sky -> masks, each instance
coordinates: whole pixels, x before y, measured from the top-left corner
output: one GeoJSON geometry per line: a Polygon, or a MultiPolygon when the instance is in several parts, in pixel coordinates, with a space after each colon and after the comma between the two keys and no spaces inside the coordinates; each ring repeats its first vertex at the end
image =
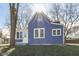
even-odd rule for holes
{"type": "Polygon", "coordinates": [[[7,17],[8,19],[9,11],[9,7],[7,6],[10,6],[6,3],[0,3],[0,28],[2,28],[5,24],[6,20],[8,20],[7,17]]]}
{"type": "MultiPolygon", "coordinates": [[[[0,28],[3,28],[4,27],[6,22],[9,18],[9,4],[7,3],[0,3],[0,28]]],[[[34,10],[34,12],[38,10],[41,9],[44,11],[49,11],[44,9],[44,8],[48,7],[46,8],[50,9],[50,5],[49,7],[50,4],[41,4],[40,3],[38,7],[37,5],[35,4],[30,4],[29,2],[28,6],[29,4],[32,9],[33,12],[34,10]],[[44,5],[45,6],[42,6],[40,5],[44,5]],[[40,8],[39,7],[39,6],[42,7],[40,8]],[[34,7],[34,8],[33,9],[33,7],[34,7]],[[37,8],[37,9],[36,10],[36,8],[37,8]]],[[[26,4],[21,4],[19,5],[24,6],[26,4]]]]}
{"type": "MultiPolygon", "coordinates": [[[[24,9],[24,7],[28,8],[28,7],[32,9],[32,12],[38,11],[42,11],[41,10],[48,13],[47,15],[50,17],[51,17],[51,14],[48,12],[52,9],[51,4],[52,3],[46,3],[48,4],[44,3],[27,3],[27,6],[26,3],[20,3],[20,7],[23,7],[19,10],[22,11],[20,10],[24,9]]],[[[0,3],[0,28],[3,28],[4,27],[6,22],[9,21],[9,4],[7,3],[0,3]]],[[[62,8],[64,8],[63,6],[62,8]]],[[[63,3],[63,5],[64,5],[64,4],[63,3]]],[[[25,8],[25,10],[26,10],[26,9],[25,8]]]]}
{"type": "MultiPolygon", "coordinates": [[[[24,3],[20,3],[20,7],[22,7],[20,10],[20,12],[23,8],[24,10],[24,7],[28,8],[28,7],[31,8],[32,12],[41,11],[41,10],[45,12],[47,12],[47,14],[50,18],[51,16],[52,15],[48,12],[52,9],[51,4],[52,3],[46,3],[48,4],[44,3],[27,3],[27,7],[26,4],[24,3]]],[[[6,22],[9,21],[9,12],[10,14],[9,9],[9,4],[7,3],[0,3],[0,28],[4,28],[6,22]]],[[[64,8],[64,7],[63,6],[63,8],[64,8]]],[[[26,10],[27,9],[25,9],[25,10],[26,10]]]]}

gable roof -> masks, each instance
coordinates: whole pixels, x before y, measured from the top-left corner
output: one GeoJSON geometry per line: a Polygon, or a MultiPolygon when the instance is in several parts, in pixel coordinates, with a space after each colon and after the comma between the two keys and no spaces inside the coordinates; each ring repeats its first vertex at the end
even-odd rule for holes
{"type": "Polygon", "coordinates": [[[38,17],[41,17],[50,23],[50,19],[47,15],[42,12],[38,13],[40,12],[37,12],[34,14],[33,15],[30,19],[30,21],[38,19],[38,17]]]}
{"type": "MultiPolygon", "coordinates": [[[[62,24],[53,22],[50,21],[50,19],[45,13],[41,12],[39,12],[41,13],[37,12],[32,16],[30,21],[37,19],[39,18],[37,17],[41,17],[45,20],[51,24],[59,25],[63,25],[62,24]]],[[[30,23],[30,22],[29,21],[29,23],[30,23]]]]}

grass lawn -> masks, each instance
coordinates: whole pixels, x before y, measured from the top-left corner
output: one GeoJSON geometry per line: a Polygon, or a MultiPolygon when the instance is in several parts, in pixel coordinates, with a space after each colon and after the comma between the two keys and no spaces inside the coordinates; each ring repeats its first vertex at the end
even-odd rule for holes
{"type": "Polygon", "coordinates": [[[65,47],[57,46],[53,45],[55,46],[51,45],[53,46],[31,46],[28,45],[24,46],[16,46],[14,51],[8,55],[13,56],[79,56],[79,47],[77,46],[63,46],[65,47]]]}

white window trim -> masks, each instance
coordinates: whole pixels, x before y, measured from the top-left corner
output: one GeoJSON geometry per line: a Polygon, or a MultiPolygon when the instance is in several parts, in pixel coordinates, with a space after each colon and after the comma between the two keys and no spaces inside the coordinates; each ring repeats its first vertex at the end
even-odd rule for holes
{"type": "Polygon", "coordinates": [[[40,39],[45,38],[45,28],[34,28],[33,35],[34,33],[34,38],[36,39],[40,39]],[[43,37],[40,37],[40,30],[43,29],[43,35],[44,33],[43,37]],[[38,30],[38,37],[35,37],[35,30],[38,30]]]}
{"type": "Polygon", "coordinates": [[[16,34],[16,39],[22,39],[23,37],[23,31],[22,34],[22,38],[20,38],[20,32],[22,31],[17,31],[16,34]],[[19,32],[19,38],[17,38],[17,32],[19,32]]]}
{"type": "Polygon", "coordinates": [[[52,36],[61,36],[61,29],[59,28],[55,29],[52,29],[52,36]],[[60,30],[60,35],[57,35],[57,30],[60,30]],[[53,30],[56,30],[56,35],[53,34],[53,30]]]}
{"type": "MultiPolygon", "coordinates": [[[[16,33],[16,39],[20,39],[18,38],[17,37],[17,31],[16,33]]],[[[18,31],[18,33],[19,33],[19,32],[18,31]]],[[[19,35],[18,34],[18,36],[19,36],[19,35]]]]}

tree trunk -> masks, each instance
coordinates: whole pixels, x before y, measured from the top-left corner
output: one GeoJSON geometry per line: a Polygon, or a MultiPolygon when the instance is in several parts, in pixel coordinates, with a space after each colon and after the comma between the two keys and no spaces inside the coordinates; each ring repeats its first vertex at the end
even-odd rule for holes
{"type": "Polygon", "coordinates": [[[18,13],[18,10],[19,4],[17,4],[17,8],[15,10],[15,4],[14,3],[10,4],[12,3],[9,4],[10,8],[10,16],[11,22],[11,26],[10,39],[10,46],[13,47],[15,46],[15,38],[16,26],[18,15],[17,17],[18,13]]]}

